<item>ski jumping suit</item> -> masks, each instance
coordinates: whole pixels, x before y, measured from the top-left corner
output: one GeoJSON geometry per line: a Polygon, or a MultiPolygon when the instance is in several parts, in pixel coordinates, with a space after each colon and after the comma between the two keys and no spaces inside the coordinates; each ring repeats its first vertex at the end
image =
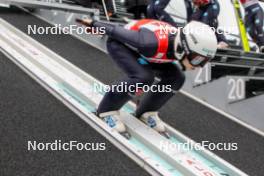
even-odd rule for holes
{"type": "Polygon", "coordinates": [[[165,11],[165,9],[169,3],[171,1],[169,0],[151,0],[151,1],[147,8],[147,17],[151,19],[155,19],[159,20],[164,21],[176,27],[177,25],[170,15],[165,11]]]}
{"type": "Polygon", "coordinates": [[[187,19],[188,22],[192,20],[191,19],[193,13],[193,9],[192,0],[184,0],[184,2],[186,7],[186,11],[187,15],[186,13],[187,19]]]}
{"type": "MultiPolygon", "coordinates": [[[[133,21],[124,27],[117,25],[100,22],[94,22],[92,26],[99,27],[106,27],[106,33],[109,37],[107,44],[107,50],[114,61],[126,74],[125,78],[113,84],[114,85],[119,85],[129,87],[135,86],[139,83],[141,88],[144,84],[149,86],[153,84],[155,76],[159,78],[158,82],[153,85],[158,86],[170,86],[169,90],[162,92],[160,91],[156,92],[148,91],[140,102],[136,111],[135,116],[140,117],[143,113],[151,111],[156,111],[162,107],[175,93],[175,92],[181,88],[185,80],[185,76],[184,73],[180,67],[172,62],[176,60],[174,53],[174,45],[175,33],[161,31],[159,26],[163,25],[173,29],[173,27],[167,23],[155,20],[145,19],[146,20],[133,21]]],[[[137,89],[122,91],[118,91],[116,87],[111,86],[112,89],[105,95],[98,108],[97,114],[106,112],[119,110],[124,104],[131,100],[133,96],[140,92],[140,89],[136,90],[137,89]]]]}
{"type": "MultiPolygon", "coordinates": [[[[220,12],[220,6],[217,0],[211,0],[209,4],[202,6],[201,6],[197,8],[189,19],[194,20],[196,20],[204,23],[216,29],[218,29],[218,19],[217,19],[220,12]]],[[[217,33],[216,31],[216,35],[218,42],[222,42],[220,41],[226,42],[226,38],[225,37],[222,33],[217,33]]]]}
{"type": "Polygon", "coordinates": [[[256,41],[257,45],[262,46],[264,46],[264,39],[263,22],[263,18],[264,16],[263,11],[260,5],[259,4],[258,0],[240,0],[242,4],[245,9],[245,24],[248,32],[252,38],[252,39],[256,41]]]}

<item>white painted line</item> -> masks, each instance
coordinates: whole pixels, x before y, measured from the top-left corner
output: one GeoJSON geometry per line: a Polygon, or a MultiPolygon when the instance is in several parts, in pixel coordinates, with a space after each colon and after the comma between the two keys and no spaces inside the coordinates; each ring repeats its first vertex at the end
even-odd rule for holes
{"type": "Polygon", "coordinates": [[[10,8],[9,7],[11,6],[9,4],[1,3],[0,2],[0,7],[10,8]]]}
{"type": "Polygon", "coordinates": [[[186,96],[194,100],[211,109],[226,117],[231,120],[241,125],[258,134],[259,134],[259,135],[264,137],[264,132],[244,122],[238,118],[212,105],[200,99],[195,96],[194,96],[183,90],[179,91],[186,96]]]}
{"type": "Polygon", "coordinates": [[[66,21],[69,22],[71,21],[74,15],[74,13],[71,13],[68,17],[66,21]]]}

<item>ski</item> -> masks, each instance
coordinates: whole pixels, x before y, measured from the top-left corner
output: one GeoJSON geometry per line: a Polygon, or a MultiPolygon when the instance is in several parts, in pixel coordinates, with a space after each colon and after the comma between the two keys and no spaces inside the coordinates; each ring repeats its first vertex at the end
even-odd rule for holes
{"type": "Polygon", "coordinates": [[[163,132],[158,133],[168,139],[171,139],[171,136],[169,132],[167,131],[163,132]]]}
{"type": "Polygon", "coordinates": [[[128,140],[132,139],[131,138],[131,134],[128,132],[122,132],[124,133],[119,133],[128,140]]]}
{"type": "Polygon", "coordinates": [[[243,46],[244,51],[248,52],[250,51],[250,47],[249,42],[247,37],[247,33],[244,23],[240,9],[240,4],[238,0],[231,0],[232,3],[234,7],[235,14],[237,21],[239,30],[242,43],[242,48],[243,46]]]}

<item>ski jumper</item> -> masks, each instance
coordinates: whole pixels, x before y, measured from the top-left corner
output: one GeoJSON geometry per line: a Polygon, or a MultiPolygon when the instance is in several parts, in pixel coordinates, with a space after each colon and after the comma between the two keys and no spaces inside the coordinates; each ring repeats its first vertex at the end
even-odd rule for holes
{"type": "Polygon", "coordinates": [[[186,8],[186,12],[187,22],[191,21],[191,17],[193,13],[193,9],[192,0],[184,0],[184,1],[186,8]]]}
{"type": "Polygon", "coordinates": [[[257,45],[262,46],[264,46],[264,38],[263,23],[264,17],[263,10],[260,5],[258,1],[259,0],[240,0],[241,3],[245,9],[245,23],[247,31],[250,35],[253,40],[256,41],[257,45]]]}
{"type": "MultiPolygon", "coordinates": [[[[122,26],[100,22],[94,22],[92,26],[99,27],[106,27],[106,33],[109,37],[107,44],[107,49],[111,57],[121,70],[126,74],[125,78],[115,82],[113,85],[119,85],[129,87],[135,86],[140,83],[140,85],[152,85],[156,76],[160,79],[155,85],[159,87],[169,86],[172,88],[168,91],[160,91],[156,92],[148,91],[140,102],[136,111],[135,116],[140,117],[143,113],[151,111],[157,111],[174,95],[176,91],[180,89],[185,81],[185,77],[183,72],[177,65],[172,62],[176,60],[174,53],[174,44],[175,34],[171,34],[170,32],[163,32],[159,30],[161,25],[171,28],[172,26],[164,22],[154,20],[146,19],[144,20],[134,21],[124,27],[122,26]]],[[[112,87],[111,91],[106,93],[98,108],[98,113],[101,113],[118,110],[134,96],[143,90],[136,90],[118,91],[116,87],[112,87]]]]}
{"type": "MultiPolygon", "coordinates": [[[[217,0],[210,0],[210,3],[206,5],[198,7],[193,13],[191,17],[189,18],[192,20],[194,20],[202,22],[216,29],[218,29],[218,16],[220,12],[220,6],[217,0]]],[[[225,37],[222,33],[217,33],[216,31],[216,35],[218,42],[224,41],[225,42],[226,42],[226,38],[225,37]]]]}
{"type": "Polygon", "coordinates": [[[151,19],[155,19],[159,20],[164,21],[176,27],[177,27],[177,23],[175,23],[175,22],[172,18],[165,10],[170,1],[171,0],[151,0],[151,1],[147,8],[147,17],[151,19]]]}

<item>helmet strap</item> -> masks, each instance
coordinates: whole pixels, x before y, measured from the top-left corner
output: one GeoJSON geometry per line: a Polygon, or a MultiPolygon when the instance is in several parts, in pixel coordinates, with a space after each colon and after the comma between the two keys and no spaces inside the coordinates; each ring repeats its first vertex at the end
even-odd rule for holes
{"type": "Polygon", "coordinates": [[[188,43],[186,39],[186,37],[184,33],[183,28],[180,32],[181,44],[184,50],[186,55],[189,55],[191,53],[188,43]]]}
{"type": "Polygon", "coordinates": [[[175,58],[179,59],[177,60],[181,60],[183,59],[185,54],[185,50],[184,49],[180,52],[181,51],[178,51],[180,46],[181,47],[182,47],[181,38],[181,34],[180,36],[181,30],[182,29],[179,29],[177,35],[175,36],[174,43],[174,54],[175,58]]]}

